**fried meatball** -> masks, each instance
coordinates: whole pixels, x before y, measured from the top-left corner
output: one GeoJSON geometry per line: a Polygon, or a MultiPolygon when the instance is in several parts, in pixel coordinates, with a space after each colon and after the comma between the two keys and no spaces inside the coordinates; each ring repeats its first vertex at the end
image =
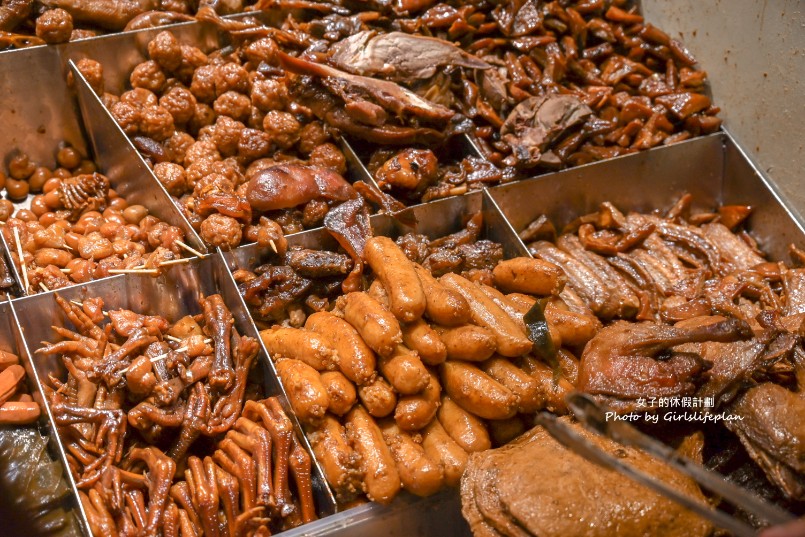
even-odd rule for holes
{"type": "Polygon", "coordinates": [[[164,141],[163,145],[167,158],[172,162],[179,164],[183,163],[186,155],[187,150],[195,141],[193,137],[187,133],[180,131],[175,131],[171,137],[164,141]]]}
{"type": "Polygon", "coordinates": [[[228,116],[239,121],[246,121],[249,117],[251,109],[251,104],[249,98],[242,94],[235,91],[227,91],[219,96],[214,102],[213,107],[214,111],[220,116],[228,116]]]}
{"type": "Polygon", "coordinates": [[[144,88],[159,94],[164,87],[167,79],[165,74],[157,63],[152,60],[148,60],[137,65],[132,72],[130,76],[130,83],[133,88],[144,88]]]}
{"type": "Polygon", "coordinates": [[[314,166],[328,168],[342,175],[346,173],[347,168],[346,164],[346,160],[340,149],[332,143],[325,143],[316,147],[310,152],[309,163],[314,166]]]}
{"type": "Polygon", "coordinates": [[[162,31],[153,39],[148,44],[147,48],[150,59],[154,61],[166,72],[172,72],[180,67],[182,60],[182,51],[181,46],[172,33],[167,31],[162,31]]]}
{"type": "Polygon", "coordinates": [[[190,85],[190,90],[200,102],[209,103],[213,102],[216,97],[215,86],[215,76],[216,70],[215,66],[209,65],[204,65],[195,70],[192,76],[192,81],[190,85]]]}
{"type": "Polygon", "coordinates": [[[241,131],[246,128],[244,124],[227,116],[219,116],[216,120],[213,132],[213,139],[217,148],[223,156],[231,156],[236,154],[241,131]]]}
{"type": "Polygon", "coordinates": [[[264,37],[252,42],[243,49],[243,53],[248,61],[256,63],[264,62],[270,65],[278,65],[277,55],[278,47],[275,41],[269,37],[264,37]]]}
{"type": "Polygon", "coordinates": [[[141,133],[159,142],[166,140],[174,133],[174,124],[173,117],[163,106],[147,107],[143,110],[140,128],[141,133]]]}
{"type": "Polygon", "coordinates": [[[266,155],[270,151],[271,140],[268,134],[260,130],[249,128],[244,128],[241,132],[238,144],[238,155],[246,160],[250,162],[266,155]]]}
{"type": "Polygon", "coordinates": [[[103,72],[103,66],[98,62],[85,57],[76,62],[76,66],[78,70],[85,78],[92,89],[98,94],[102,94],[104,89],[103,72]]]}
{"type": "Polygon", "coordinates": [[[132,136],[138,134],[142,115],[141,108],[125,102],[121,101],[116,103],[111,107],[110,112],[115,120],[121,128],[127,135],[132,136]]]}
{"type": "Polygon", "coordinates": [[[56,8],[47,11],[36,19],[35,34],[49,44],[55,44],[67,42],[71,37],[73,29],[73,20],[71,15],[66,11],[60,8],[56,8]]]}
{"type": "Polygon", "coordinates": [[[296,120],[292,114],[285,112],[272,110],[266,113],[263,123],[263,129],[271,138],[272,142],[280,149],[287,149],[296,143],[299,139],[301,127],[300,123],[296,120]]]}
{"type": "Polygon", "coordinates": [[[185,155],[184,164],[186,168],[199,162],[205,161],[211,164],[213,161],[220,160],[221,156],[215,144],[211,141],[197,141],[188,147],[185,155]]]}
{"type": "Polygon", "coordinates": [[[305,125],[300,132],[300,137],[298,145],[298,149],[305,154],[309,154],[317,147],[325,143],[330,139],[321,122],[314,121],[305,125]]]}
{"type": "Polygon", "coordinates": [[[194,113],[187,126],[188,130],[192,133],[197,133],[206,126],[212,125],[215,121],[217,116],[212,108],[206,104],[202,103],[197,103],[194,110],[194,113]]]}
{"type": "Polygon", "coordinates": [[[233,218],[218,213],[214,213],[204,220],[201,224],[201,237],[211,246],[229,249],[239,246],[242,237],[242,232],[240,224],[233,218]]]}
{"type": "Polygon", "coordinates": [[[271,79],[255,80],[252,86],[251,95],[251,104],[265,113],[271,110],[284,110],[288,103],[289,99],[289,93],[284,79],[270,78],[271,79]]]}
{"type": "Polygon", "coordinates": [[[249,78],[248,71],[236,63],[228,62],[215,67],[214,84],[216,96],[220,96],[227,92],[232,91],[243,93],[249,93],[249,78]]]}
{"type": "Polygon", "coordinates": [[[183,124],[191,120],[195,114],[197,102],[195,97],[187,88],[176,86],[167,91],[159,100],[159,104],[166,109],[173,116],[175,124],[183,124]]]}
{"type": "Polygon", "coordinates": [[[173,72],[184,84],[189,84],[193,77],[196,70],[208,63],[208,57],[198,47],[182,44],[180,47],[182,56],[180,66],[173,72]]]}
{"type": "Polygon", "coordinates": [[[154,166],[153,173],[168,192],[170,194],[177,197],[183,194],[188,188],[186,173],[183,167],[173,163],[166,162],[158,163],[154,166]]]}
{"type": "Polygon", "coordinates": [[[144,88],[137,88],[124,92],[120,97],[120,101],[135,106],[143,108],[157,106],[158,104],[158,97],[151,91],[144,88]]]}

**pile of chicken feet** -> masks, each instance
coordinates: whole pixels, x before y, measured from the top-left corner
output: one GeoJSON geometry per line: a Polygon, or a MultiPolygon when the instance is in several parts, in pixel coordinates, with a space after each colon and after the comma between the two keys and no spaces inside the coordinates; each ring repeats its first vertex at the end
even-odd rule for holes
{"type": "Polygon", "coordinates": [[[128,310],[104,311],[102,299],[87,299],[80,305],[54,294],[54,298],[77,331],[54,326],[53,330],[64,340],[41,347],[36,354],[58,354],[68,373],[64,381],[51,376],[46,394],[94,535],[155,535],[169,536],[266,535],[316,519],[311,480],[311,459],[295,435],[292,424],[276,398],[261,399],[262,387],[248,379],[258,352],[257,340],[237,333],[232,316],[219,294],[201,298],[202,314],[185,317],[173,324],[159,316],[142,315],[128,310]]]}

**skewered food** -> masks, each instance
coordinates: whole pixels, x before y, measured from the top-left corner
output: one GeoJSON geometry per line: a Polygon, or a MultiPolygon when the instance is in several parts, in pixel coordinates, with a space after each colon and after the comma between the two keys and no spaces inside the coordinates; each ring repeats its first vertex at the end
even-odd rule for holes
{"type": "Polygon", "coordinates": [[[25,185],[23,199],[31,192],[30,209],[20,208],[3,215],[4,226],[2,232],[21,277],[25,294],[55,289],[131,270],[141,270],[154,275],[161,273],[163,264],[169,265],[182,257],[185,232],[156,218],[143,206],[129,203],[112,189],[107,177],[97,172],[93,162],[85,159],[72,147],[65,145],[56,153],[57,169],[34,165],[24,153],[17,153],[9,162],[9,173],[25,185]]]}

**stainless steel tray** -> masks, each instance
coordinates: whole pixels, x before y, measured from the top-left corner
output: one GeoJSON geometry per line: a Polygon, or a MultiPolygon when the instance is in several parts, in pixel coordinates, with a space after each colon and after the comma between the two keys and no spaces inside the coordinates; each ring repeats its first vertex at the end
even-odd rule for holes
{"type": "MultiPolygon", "coordinates": [[[[188,314],[201,313],[199,299],[203,296],[219,293],[235,319],[235,325],[241,334],[256,338],[259,343],[258,366],[261,370],[266,396],[279,395],[283,404],[308,452],[312,452],[292,411],[274,369],[234,282],[220,254],[211,254],[202,259],[196,258],[189,264],[173,266],[166,274],[157,278],[140,275],[115,276],[64,289],[15,300],[12,307],[22,334],[22,346],[32,362],[32,376],[41,394],[43,384],[50,375],[64,379],[66,371],[57,356],[45,356],[33,354],[43,341],[54,341],[58,339],[51,329],[51,325],[73,327],[56,303],[53,296],[57,291],[64,299],[81,301],[89,297],[102,297],[107,309],[125,308],[144,314],[157,314],[174,321],[188,314]]],[[[335,513],[335,501],[314,457],[312,477],[320,518],[335,513]]],[[[66,468],[66,454],[60,440],[56,438],[59,454],[66,468]]],[[[83,526],[89,536],[88,526],[83,508],[79,505],[83,526]]],[[[54,423],[50,406],[44,403],[50,423],[54,423]]],[[[70,474],[70,484],[75,492],[75,482],[70,474]]]]}
{"type": "Polygon", "coordinates": [[[728,133],[719,133],[668,146],[489,189],[488,193],[495,200],[514,229],[519,232],[539,215],[546,214],[559,229],[578,216],[596,211],[602,202],[609,201],[623,211],[667,210],[685,193],[693,194],[693,210],[713,210],[720,205],[739,204],[752,206],[754,210],[747,223],[749,231],[758,242],[761,250],[773,260],[788,260],[787,249],[790,243],[805,243],[805,227],[803,219],[782,196],[774,185],[758,171],[728,133]]]}

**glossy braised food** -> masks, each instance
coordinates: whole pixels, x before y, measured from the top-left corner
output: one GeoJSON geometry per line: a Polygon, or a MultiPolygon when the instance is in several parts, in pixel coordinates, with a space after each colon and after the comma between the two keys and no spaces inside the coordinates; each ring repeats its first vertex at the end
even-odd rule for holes
{"type": "Polygon", "coordinates": [[[58,354],[68,373],[66,379],[51,378],[46,394],[94,535],[265,535],[316,519],[311,480],[311,459],[297,437],[277,398],[263,399],[262,384],[251,377],[259,346],[253,338],[239,335],[231,314],[219,294],[201,299],[202,313],[172,323],[159,316],[142,315],[128,310],[104,311],[101,299],[86,299],[82,305],[66,301],[56,294],[55,300],[78,331],[53,327],[62,340],[37,349],[37,354],[58,354]]]}
{"type": "MultiPolygon", "coordinates": [[[[408,204],[454,195],[562,167],[584,164],[717,131],[719,127],[718,110],[704,93],[706,74],[695,69],[695,61],[681,44],[647,22],[626,2],[437,3],[428,1],[395,6],[382,2],[354,5],[287,3],[289,15],[279,27],[266,27],[255,19],[225,20],[206,10],[199,17],[228,31],[232,45],[207,54],[164,31],[148,45],[149,60],[137,65],[130,76],[132,90],[120,96],[103,95],[108,108],[144,156],[154,164],[155,174],[181,202],[188,216],[209,244],[229,247],[259,238],[257,229],[276,221],[286,234],[319,225],[330,206],[362,194],[387,209],[376,191],[353,190],[327,173],[298,168],[264,171],[273,165],[311,165],[344,175],[346,160],[334,143],[341,137],[367,146],[361,157],[381,190],[408,204]],[[273,185],[282,174],[290,185],[286,189],[254,188],[257,180],[273,185]],[[457,139],[464,140],[458,156],[445,155],[457,139]],[[272,193],[270,201],[255,200],[248,192],[272,193]]],[[[99,65],[85,59],[80,66],[99,96],[104,92],[99,65]]]]}
{"type": "Polygon", "coordinates": [[[98,172],[94,163],[85,159],[71,146],[63,146],[57,151],[56,160],[59,167],[53,170],[35,164],[23,153],[18,153],[8,162],[9,178],[3,177],[8,195],[12,200],[24,201],[31,193],[30,208],[16,208],[10,200],[0,200],[0,219],[5,223],[2,232],[27,292],[31,294],[88,281],[131,270],[139,270],[156,276],[182,256],[185,237],[183,231],[156,218],[142,205],[130,204],[115,192],[106,176],[98,172]]]}
{"type": "MultiPolygon", "coordinates": [[[[361,258],[369,276],[363,285],[343,294],[342,284],[353,266],[347,255],[290,248],[278,265],[259,266],[256,274],[241,270],[234,274],[254,315],[266,323],[260,335],[275,364],[295,412],[304,425],[317,457],[340,502],[349,502],[363,491],[373,501],[389,503],[401,489],[427,497],[445,485],[457,486],[469,453],[506,443],[529,427],[535,411],[544,408],[564,412],[563,394],[573,387],[562,373],[556,386],[550,366],[528,355],[532,348],[522,317],[534,299],[521,292],[548,294],[560,291],[565,282],[557,266],[524,257],[504,261],[502,246],[481,238],[482,222],[480,213],[469,220],[465,230],[434,240],[411,233],[394,240],[384,237],[366,237],[361,258]],[[505,270],[512,267],[528,275],[532,285],[526,289],[505,270]]],[[[545,314],[570,345],[583,345],[601,325],[595,316],[570,313],[558,298],[545,314]]],[[[572,376],[576,359],[563,348],[562,359],[572,376]]]]}

